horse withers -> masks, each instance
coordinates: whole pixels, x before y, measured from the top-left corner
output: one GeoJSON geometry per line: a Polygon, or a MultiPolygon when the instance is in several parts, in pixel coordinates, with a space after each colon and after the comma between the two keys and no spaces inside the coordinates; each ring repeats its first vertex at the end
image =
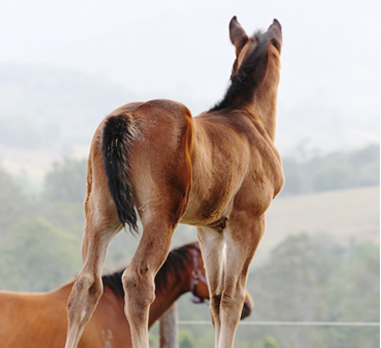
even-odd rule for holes
{"type": "Polygon", "coordinates": [[[277,92],[280,74],[280,57],[282,42],[281,26],[276,19],[266,32],[258,32],[249,37],[234,16],[229,27],[231,41],[235,47],[236,55],[232,70],[230,86],[221,102],[211,109],[194,118],[184,105],[168,100],[155,100],[124,105],[106,117],[95,132],[89,155],[85,206],[86,222],[82,249],[83,265],[68,301],[68,328],[66,348],[75,348],[102,294],[101,270],[110,240],[127,224],[136,231],[138,215],[143,227],[142,237],[130,264],[123,274],[125,297],[125,312],[130,325],[133,348],[148,348],[149,309],[155,298],[154,278],[168,254],[173,232],[179,222],[197,226],[197,234],[204,260],[209,285],[211,318],[215,329],[215,347],[220,348],[232,348],[244,298],[249,266],[265,229],[265,212],[284,184],[283,170],[280,156],[275,147],[277,92]]]}

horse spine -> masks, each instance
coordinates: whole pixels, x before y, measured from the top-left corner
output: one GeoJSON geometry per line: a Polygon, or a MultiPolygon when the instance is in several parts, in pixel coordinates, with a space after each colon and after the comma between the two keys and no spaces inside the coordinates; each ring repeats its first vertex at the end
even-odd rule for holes
{"type": "Polygon", "coordinates": [[[132,199],[132,188],[130,180],[130,170],[129,155],[131,151],[135,130],[134,122],[132,116],[128,113],[124,113],[115,116],[111,116],[106,120],[103,131],[102,140],[102,148],[104,168],[106,175],[110,193],[115,203],[119,219],[124,224],[128,224],[131,230],[138,232],[137,220],[137,216],[132,199]]]}

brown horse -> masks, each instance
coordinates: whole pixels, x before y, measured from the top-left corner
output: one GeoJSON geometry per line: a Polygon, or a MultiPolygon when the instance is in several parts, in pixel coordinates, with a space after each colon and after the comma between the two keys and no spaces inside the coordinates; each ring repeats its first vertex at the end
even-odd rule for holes
{"type": "MultiPolygon", "coordinates": [[[[45,293],[27,293],[0,291],[0,347],[5,348],[63,348],[67,328],[66,309],[66,303],[74,282],[74,280],[54,291],[45,293]]],[[[201,277],[205,274],[203,263],[197,243],[192,243],[172,251],[155,279],[156,289],[156,299],[150,308],[149,321],[149,327],[184,293],[191,291],[202,300],[209,297],[207,286],[201,277]],[[199,275],[201,281],[194,287],[195,279],[199,275]]],[[[121,279],[122,271],[102,277],[104,292],[94,313],[86,328],[78,345],[79,348],[131,347],[129,325],[124,314],[124,293],[121,279]]],[[[249,315],[254,304],[248,292],[242,314],[242,318],[249,315]]]]}
{"type": "Polygon", "coordinates": [[[127,104],[114,111],[102,121],[93,138],[88,161],[87,192],[85,203],[86,224],[82,248],[83,265],[68,301],[68,315],[69,321],[66,348],[75,347],[102,294],[101,270],[110,240],[127,224],[136,231],[137,211],[143,227],[143,233],[136,251],[122,278],[125,292],[125,312],[130,324],[133,348],[148,348],[149,309],[155,298],[154,278],[169,252],[173,232],[179,222],[197,226],[197,234],[205,264],[211,299],[211,316],[215,331],[215,345],[219,348],[232,348],[244,298],[249,264],[265,230],[265,212],[284,184],[281,158],[275,147],[277,91],[280,73],[280,56],[282,37],[280,24],[276,19],[266,32],[258,32],[249,38],[235,17],[230,21],[230,38],[235,47],[236,59],[233,66],[230,85],[223,100],[210,110],[194,118],[184,105],[166,99],[127,104]]]}

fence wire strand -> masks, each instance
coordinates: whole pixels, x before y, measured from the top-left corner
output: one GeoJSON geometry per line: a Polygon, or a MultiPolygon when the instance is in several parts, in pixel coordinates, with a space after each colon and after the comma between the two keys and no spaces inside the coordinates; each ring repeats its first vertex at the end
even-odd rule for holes
{"type": "MultiPolygon", "coordinates": [[[[341,326],[362,327],[375,327],[380,326],[380,322],[315,322],[293,321],[243,321],[238,324],[243,326],[246,325],[271,326],[341,326]]],[[[179,320],[178,323],[180,325],[212,325],[211,321],[195,321],[179,320]]]]}

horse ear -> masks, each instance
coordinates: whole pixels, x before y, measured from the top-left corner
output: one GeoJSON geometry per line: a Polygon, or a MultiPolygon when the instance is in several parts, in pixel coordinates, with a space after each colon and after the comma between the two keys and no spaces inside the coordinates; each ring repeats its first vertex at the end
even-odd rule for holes
{"type": "Polygon", "coordinates": [[[231,20],[229,25],[230,39],[232,43],[236,48],[236,53],[238,57],[239,52],[243,47],[247,41],[248,39],[247,34],[239,23],[235,15],[231,20]]]}
{"type": "Polygon", "coordinates": [[[281,50],[282,42],[282,29],[280,24],[278,20],[276,19],[275,18],[273,22],[268,29],[268,33],[269,33],[271,38],[270,41],[280,53],[281,50]]]}

